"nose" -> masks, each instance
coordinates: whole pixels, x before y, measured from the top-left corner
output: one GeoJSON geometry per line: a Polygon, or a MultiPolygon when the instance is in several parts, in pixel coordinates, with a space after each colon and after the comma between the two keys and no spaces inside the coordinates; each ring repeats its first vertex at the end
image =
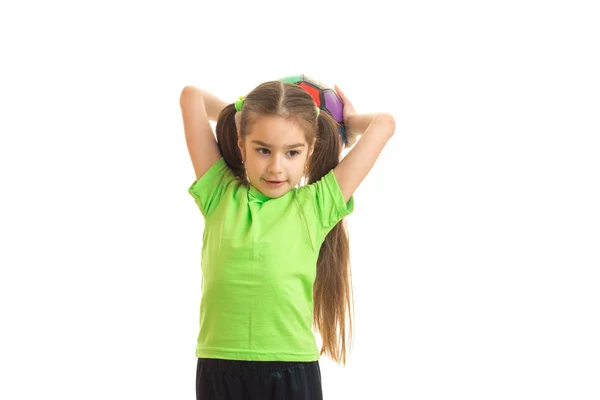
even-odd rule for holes
{"type": "Polygon", "coordinates": [[[269,164],[268,168],[268,172],[274,174],[278,174],[282,172],[282,164],[281,155],[277,154],[272,157],[271,156],[271,161],[269,164]]]}

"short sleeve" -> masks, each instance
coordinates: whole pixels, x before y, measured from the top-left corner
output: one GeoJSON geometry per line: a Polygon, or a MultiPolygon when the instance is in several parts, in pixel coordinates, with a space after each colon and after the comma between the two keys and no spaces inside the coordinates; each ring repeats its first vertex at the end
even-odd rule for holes
{"type": "Polygon", "coordinates": [[[300,188],[299,195],[301,202],[307,202],[313,205],[312,207],[317,224],[322,229],[321,236],[324,238],[334,226],[346,216],[352,213],[354,209],[354,198],[352,195],[347,202],[344,202],[343,194],[332,169],[318,181],[312,184],[300,188]]]}
{"type": "Polygon", "coordinates": [[[222,157],[212,165],[204,174],[201,178],[193,182],[188,191],[193,197],[201,212],[205,218],[209,216],[218,205],[226,190],[230,183],[236,179],[230,169],[225,162],[223,157],[222,157]]]}

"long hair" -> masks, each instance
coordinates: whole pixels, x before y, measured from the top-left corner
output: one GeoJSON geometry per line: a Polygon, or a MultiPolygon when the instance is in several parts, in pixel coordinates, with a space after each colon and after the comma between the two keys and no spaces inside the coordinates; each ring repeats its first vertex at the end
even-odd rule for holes
{"type": "MultiPolygon", "coordinates": [[[[305,90],[297,85],[276,81],[271,81],[260,84],[246,96],[242,110],[238,119],[241,140],[245,139],[250,126],[261,116],[276,115],[297,123],[304,133],[309,144],[314,143],[314,151],[309,161],[305,181],[310,184],[318,181],[339,164],[343,146],[335,119],[326,112],[321,112],[317,118],[313,99],[305,90]]],[[[351,279],[349,240],[344,218],[328,234],[321,246],[318,258],[316,277],[313,287],[313,326],[319,333],[322,339],[322,347],[319,353],[326,355],[339,364],[346,364],[347,350],[352,339],[354,306],[351,279]]],[[[234,104],[229,104],[221,112],[217,121],[216,130],[217,141],[222,156],[234,175],[248,184],[241,153],[237,144],[236,111],[234,104]]],[[[354,143],[356,137],[348,137],[348,143],[354,143]]]]}

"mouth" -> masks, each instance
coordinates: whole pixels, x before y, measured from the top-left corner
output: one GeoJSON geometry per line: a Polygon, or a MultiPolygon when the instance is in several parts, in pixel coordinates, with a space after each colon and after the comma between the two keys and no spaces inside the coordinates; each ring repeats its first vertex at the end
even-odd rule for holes
{"type": "Polygon", "coordinates": [[[271,181],[263,179],[264,182],[268,185],[272,187],[277,187],[282,185],[287,181],[271,181]]]}

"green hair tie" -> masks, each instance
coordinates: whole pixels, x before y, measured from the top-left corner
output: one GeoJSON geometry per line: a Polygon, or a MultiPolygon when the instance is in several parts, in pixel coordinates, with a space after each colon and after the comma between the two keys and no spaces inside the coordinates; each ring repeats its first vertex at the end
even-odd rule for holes
{"type": "Polygon", "coordinates": [[[319,117],[320,113],[320,109],[317,105],[316,108],[317,117],[319,117]]]}
{"type": "Polygon", "coordinates": [[[234,102],[236,111],[240,112],[242,109],[244,102],[244,98],[243,96],[239,96],[239,98],[235,103],[234,102]]]}

